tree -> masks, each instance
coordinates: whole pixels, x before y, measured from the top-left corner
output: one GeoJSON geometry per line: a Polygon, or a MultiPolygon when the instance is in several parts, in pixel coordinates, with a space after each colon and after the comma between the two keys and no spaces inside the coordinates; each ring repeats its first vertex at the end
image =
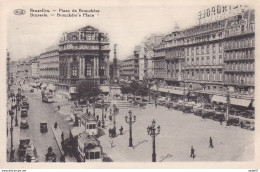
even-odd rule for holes
{"type": "Polygon", "coordinates": [[[122,94],[127,94],[131,93],[131,89],[129,85],[125,84],[120,84],[122,94]]]}
{"type": "Polygon", "coordinates": [[[101,93],[101,91],[98,86],[97,83],[96,83],[92,81],[86,80],[82,80],[84,81],[80,81],[77,83],[78,87],[78,102],[80,99],[89,100],[95,101],[97,96],[101,93]]]}
{"type": "Polygon", "coordinates": [[[135,80],[131,82],[129,86],[132,94],[135,95],[137,90],[139,89],[140,85],[137,81],[136,82],[135,80]]]}

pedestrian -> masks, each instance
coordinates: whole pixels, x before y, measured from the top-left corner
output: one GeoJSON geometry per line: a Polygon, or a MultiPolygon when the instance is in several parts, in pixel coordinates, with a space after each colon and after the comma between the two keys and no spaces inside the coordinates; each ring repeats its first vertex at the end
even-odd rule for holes
{"type": "Polygon", "coordinates": [[[120,130],[119,128],[120,134],[121,135],[123,135],[122,131],[123,133],[123,127],[121,126],[120,130]]]}
{"type": "Polygon", "coordinates": [[[213,141],[211,137],[210,136],[209,144],[209,148],[214,148],[213,145],[213,141]]]}
{"type": "Polygon", "coordinates": [[[60,106],[56,106],[58,107],[58,110],[60,110],[60,106]]]}
{"type": "Polygon", "coordinates": [[[110,115],[112,113],[112,109],[110,107],[110,115]]]}
{"type": "Polygon", "coordinates": [[[107,112],[107,108],[109,107],[106,107],[105,110],[105,112],[107,112]]]}
{"type": "Polygon", "coordinates": [[[110,140],[111,148],[113,148],[113,141],[112,136],[110,140]]]}
{"type": "Polygon", "coordinates": [[[195,148],[194,150],[193,146],[191,146],[191,151],[190,158],[191,156],[194,160],[195,156],[195,148]]]}
{"type": "Polygon", "coordinates": [[[56,123],[55,121],[54,128],[57,129],[58,123],[57,125],[57,121],[56,123]]]}
{"type": "Polygon", "coordinates": [[[61,136],[62,141],[64,141],[64,133],[62,131],[61,136]]]}
{"type": "Polygon", "coordinates": [[[99,115],[97,115],[97,122],[99,119],[99,115]]]}

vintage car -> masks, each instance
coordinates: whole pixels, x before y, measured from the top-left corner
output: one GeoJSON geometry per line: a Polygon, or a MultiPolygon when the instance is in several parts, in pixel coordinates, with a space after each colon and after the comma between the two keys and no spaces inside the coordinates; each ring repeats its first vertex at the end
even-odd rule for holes
{"type": "Polygon", "coordinates": [[[28,111],[29,108],[29,104],[26,99],[23,99],[21,103],[21,106],[25,107],[28,111]]]}
{"type": "Polygon", "coordinates": [[[27,117],[28,115],[27,108],[24,106],[22,106],[21,109],[21,117],[27,117]]]}
{"type": "Polygon", "coordinates": [[[24,159],[26,154],[26,150],[30,143],[30,139],[26,137],[22,138],[21,137],[19,141],[20,141],[19,147],[17,152],[19,157],[19,160],[24,159]]]}
{"type": "Polygon", "coordinates": [[[27,121],[25,120],[21,120],[20,124],[20,128],[23,129],[28,129],[29,127],[29,125],[27,121]]]}
{"type": "Polygon", "coordinates": [[[48,131],[47,122],[41,122],[40,125],[40,132],[47,132],[48,131]]]}
{"type": "Polygon", "coordinates": [[[25,154],[25,161],[28,162],[38,162],[38,157],[36,149],[34,145],[35,144],[30,143],[27,148],[25,154]]]}
{"type": "Polygon", "coordinates": [[[255,123],[251,121],[241,121],[240,124],[241,128],[252,130],[255,130],[255,123]]]}
{"type": "Polygon", "coordinates": [[[227,122],[228,125],[239,126],[240,125],[240,121],[239,118],[229,118],[227,122]]]}

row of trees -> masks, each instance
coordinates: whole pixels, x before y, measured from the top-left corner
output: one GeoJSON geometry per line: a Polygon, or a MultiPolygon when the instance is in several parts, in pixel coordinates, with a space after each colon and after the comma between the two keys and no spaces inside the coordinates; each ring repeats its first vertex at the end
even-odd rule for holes
{"type": "MultiPolygon", "coordinates": [[[[125,83],[123,82],[118,84],[120,85],[122,94],[132,94],[135,96],[139,96],[144,97],[150,95],[154,98],[152,99],[156,99],[159,95],[157,93],[159,92],[151,92],[151,95],[150,93],[150,89],[153,84],[157,85],[156,83],[152,83],[146,80],[142,81],[137,81],[133,80],[135,81],[131,81],[131,83],[125,83]]],[[[97,83],[92,81],[86,80],[82,80],[84,81],[80,81],[77,83],[78,87],[78,101],[83,100],[81,99],[92,102],[96,100],[94,100],[99,94],[103,93],[102,92],[99,88],[97,83]]]]}

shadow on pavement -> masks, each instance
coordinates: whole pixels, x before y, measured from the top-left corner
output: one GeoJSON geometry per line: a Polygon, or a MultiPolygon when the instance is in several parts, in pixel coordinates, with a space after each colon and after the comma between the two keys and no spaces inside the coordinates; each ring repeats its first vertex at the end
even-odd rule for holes
{"type": "Polygon", "coordinates": [[[105,153],[104,152],[103,158],[103,162],[113,162],[113,160],[105,153]]]}

